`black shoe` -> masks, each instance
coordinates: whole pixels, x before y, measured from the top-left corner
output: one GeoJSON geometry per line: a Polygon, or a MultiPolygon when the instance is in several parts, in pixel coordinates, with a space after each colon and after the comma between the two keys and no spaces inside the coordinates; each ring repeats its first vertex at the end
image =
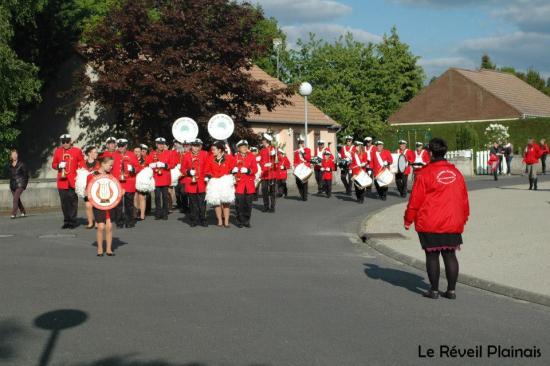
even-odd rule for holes
{"type": "Polygon", "coordinates": [[[387,197],[386,196],[382,196],[381,199],[382,201],[386,201],[387,197]]]}
{"type": "Polygon", "coordinates": [[[124,228],[124,224],[117,224],[117,226],[116,224],[117,228],[121,229],[124,228]]]}
{"type": "Polygon", "coordinates": [[[270,213],[274,213],[275,212],[275,208],[270,208],[269,211],[270,213]]]}
{"type": "Polygon", "coordinates": [[[438,299],[439,297],[439,293],[438,291],[430,290],[428,291],[423,293],[422,296],[427,298],[434,299],[438,299]]]}
{"type": "Polygon", "coordinates": [[[68,229],[72,226],[68,223],[65,223],[61,228],[62,229],[68,229]]]}
{"type": "Polygon", "coordinates": [[[248,222],[243,224],[245,227],[250,228],[251,226],[252,225],[248,222]]]}
{"type": "Polygon", "coordinates": [[[161,220],[162,218],[158,216],[155,216],[155,220],[161,220]]]}
{"type": "Polygon", "coordinates": [[[190,227],[195,227],[198,225],[196,223],[192,222],[190,223],[190,227]]]}
{"type": "Polygon", "coordinates": [[[135,223],[127,223],[126,226],[126,228],[134,228],[136,226],[135,223]]]}
{"type": "Polygon", "coordinates": [[[115,254],[114,252],[109,253],[108,251],[106,254],[106,255],[111,257],[116,255],[115,254]]]}
{"type": "Polygon", "coordinates": [[[102,253],[99,254],[98,252],[97,257],[102,257],[105,255],[102,253]]]}
{"type": "Polygon", "coordinates": [[[209,225],[205,222],[202,222],[201,225],[202,227],[206,227],[209,225]]]}
{"type": "Polygon", "coordinates": [[[243,226],[243,224],[239,222],[240,223],[236,223],[236,225],[238,228],[242,228],[243,226]]]}
{"type": "Polygon", "coordinates": [[[72,230],[77,228],[78,226],[78,224],[69,224],[68,229],[71,229],[72,230]]]}
{"type": "Polygon", "coordinates": [[[455,300],[456,298],[456,293],[453,291],[446,291],[446,292],[442,294],[442,296],[448,299],[455,300]]]}
{"type": "Polygon", "coordinates": [[[262,212],[269,212],[270,211],[268,207],[264,207],[262,210],[262,212]]]}

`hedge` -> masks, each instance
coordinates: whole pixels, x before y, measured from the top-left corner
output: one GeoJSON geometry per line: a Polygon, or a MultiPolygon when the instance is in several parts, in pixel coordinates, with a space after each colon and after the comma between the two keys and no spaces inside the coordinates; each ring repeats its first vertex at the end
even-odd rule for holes
{"type": "MultiPolygon", "coordinates": [[[[531,119],[517,120],[495,122],[493,121],[465,123],[423,125],[391,126],[381,137],[389,149],[396,149],[398,140],[410,132],[411,137],[416,130],[417,136],[422,136],[424,132],[433,137],[439,137],[446,140],[450,150],[457,150],[456,139],[457,129],[461,126],[467,125],[474,129],[479,136],[479,146],[471,147],[475,149],[481,149],[486,144],[484,130],[489,124],[496,123],[509,127],[510,141],[513,145],[516,153],[520,151],[526,144],[527,138],[532,137],[538,141],[542,138],[550,139],[550,118],[535,118],[531,119]]],[[[408,143],[414,143],[412,140],[408,143]]]]}

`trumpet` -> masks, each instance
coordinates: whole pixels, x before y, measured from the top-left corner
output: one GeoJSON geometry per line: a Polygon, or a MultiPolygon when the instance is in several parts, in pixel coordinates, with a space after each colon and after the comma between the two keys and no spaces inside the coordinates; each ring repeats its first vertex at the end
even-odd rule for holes
{"type": "Polygon", "coordinates": [[[195,176],[194,174],[191,178],[192,183],[197,183],[198,167],[196,170],[195,165],[195,164],[198,159],[198,156],[192,156],[192,160],[191,165],[192,169],[195,170],[195,176]]]}
{"type": "Polygon", "coordinates": [[[123,157],[121,160],[121,168],[120,179],[119,177],[120,182],[125,182],[126,180],[125,163],[126,157],[123,157]]]}
{"type": "MultiPolygon", "coordinates": [[[[155,163],[159,162],[158,153],[155,151],[153,156],[154,160],[155,163]]],[[[158,175],[162,175],[162,169],[158,168],[156,170],[156,174],[158,175]]]]}
{"type": "Polygon", "coordinates": [[[67,165],[70,164],[71,155],[67,153],[66,152],[63,156],[62,161],[66,163],[65,167],[62,170],[61,175],[61,179],[66,179],[67,177],[68,172],[67,171],[67,165]]]}

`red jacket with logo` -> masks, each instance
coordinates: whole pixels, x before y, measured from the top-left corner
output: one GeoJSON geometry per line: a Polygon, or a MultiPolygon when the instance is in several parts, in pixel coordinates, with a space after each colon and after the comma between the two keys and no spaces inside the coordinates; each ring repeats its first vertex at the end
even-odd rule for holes
{"type": "Polygon", "coordinates": [[[279,163],[277,167],[277,173],[276,171],[277,176],[277,180],[287,180],[288,176],[288,169],[290,169],[291,165],[289,160],[287,156],[280,154],[279,157],[279,163]]]}
{"type": "Polygon", "coordinates": [[[469,216],[469,205],[467,188],[463,176],[454,165],[444,160],[432,162],[421,170],[416,176],[412,191],[404,217],[404,223],[407,228],[414,222],[416,231],[428,233],[462,233],[469,216]]]}
{"type": "Polygon", "coordinates": [[[334,159],[332,157],[323,159],[321,164],[322,180],[328,181],[332,181],[333,177],[333,171],[336,171],[336,166],[334,162],[334,159]]]}
{"type": "Polygon", "coordinates": [[[239,170],[235,175],[236,182],[235,187],[235,193],[240,194],[250,194],[255,193],[255,176],[258,169],[255,155],[248,151],[244,156],[238,152],[234,156],[234,166],[239,170]],[[247,169],[247,173],[242,173],[241,170],[243,168],[247,169]]]}
{"type": "Polygon", "coordinates": [[[205,174],[206,170],[206,163],[209,155],[205,150],[201,150],[195,155],[190,151],[183,155],[180,170],[183,177],[183,183],[185,187],[185,192],[194,194],[199,193],[204,193],[206,190],[205,174]],[[195,180],[191,174],[193,170],[195,174],[195,180]]]}
{"type": "Polygon", "coordinates": [[[133,152],[128,151],[124,154],[122,154],[117,150],[114,154],[114,163],[113,168],[111,174],[118,179],[120,183],[125,192],[132,193],[136,192],[136,175],[142,168],[138,162],[137,158],[133,152]],[[124,170],[124,174],[125,180],[120,179],[124,170]]]}
{"type": "Polygon", "coordinates": [[[57,189],[64,189],[75,188],[76,172],[78,168],[82,166],[84,159],[82,151],[77,147],[73,146],[66,150],[62,147],[58,147],[54,152],[52,164],[52,169],[58,170],[57,177],[57,189]],[[58,169],[61,162],[65,162],[65,169],[58,169]],[[65,176],[63,179],[63,170],[65,171],[65,176]]]}
{"type": "Polygon", "coordinates": [[[538,144],[534,143],[535,144],[530,144],[526,147],[525,151],[524,162],[527,164],[537,164],[539,159],[542,155],[542,152],[538,144]]]}
{"type": "Polygon", "coordinates": [[[162,152],[158,151],[153,151],[147,156],[146,161],[146,166],[152,163],[158,163],[156,162],[164,163],[165,166],[161,168],[153,168],[154,175],[153,175],[155,182],[156,187],[166,187],[171,185],[171,175],[170,170],[175,167],[173,156],[171,151],[167,150],[163,150],[162,152]]]}

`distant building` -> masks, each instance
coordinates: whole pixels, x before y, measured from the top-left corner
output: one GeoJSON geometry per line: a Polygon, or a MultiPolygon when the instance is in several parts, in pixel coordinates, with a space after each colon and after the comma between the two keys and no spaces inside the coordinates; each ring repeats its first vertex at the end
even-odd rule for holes
{"type": "Polygon", "coordinates": [[[425,124],[434,124],[510,120],[537,117],[550,117],[550,97],[541,92],[515,76],[511,74],[497,71],[484,69],[475,71],[455,68],[451,68],[429,85],[424,88],[418,95],[405,104],[397,111],[389,117],[388,122],[392,125],[425,124]]]}
{"type": "MultiPolygon", "coordinates": [[[[296,140],[301,135],[305,138],[304,129],[305,113],[304,109],[305,99],[297,93],[290,97],[291,105],[283,106],[279,106],[270,112],[264,107],[260,107],[260,114],[250,115],[247,119],[252,129],[256,133],[262,133],[268,131],[272,131],[277,140],[281,143],[286,144],[285,149],[287,155],[291,154],[297,147],[296,140]]],[[[331,142],[331,150],[335,150],[337,141],[336,133],[341,126],[308,101],[308,145],[312,150],[319,139],[324,140],[327,144],[331,142]]],[[[266,81],[268,87],[280,88],[287,86],[277,79],[269,75],[257,66],[253,66],[251,73],[255,79],[266,81]]]]}

